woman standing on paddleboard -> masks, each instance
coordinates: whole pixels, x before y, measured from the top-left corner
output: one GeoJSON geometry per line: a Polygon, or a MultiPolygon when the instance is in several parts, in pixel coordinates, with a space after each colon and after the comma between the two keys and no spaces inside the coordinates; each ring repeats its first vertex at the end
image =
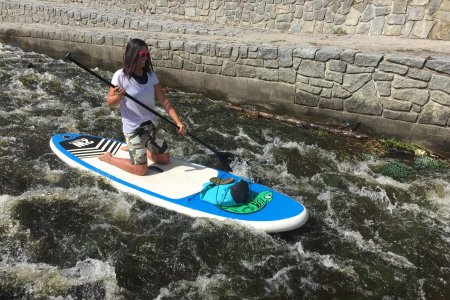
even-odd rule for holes
{"type": "Polygon", "coordinates": [[[167,142],[156,138],[158,119],[153,113],[124,96],[126,93],[153,109],[155,108],[155,96],[158,101],[178,127],[177,132],[182,135],[186,134],[186,127],[181,121],[170,101],[166,96],[152,67],[151,63],[150,54],[147,44],[142,39],[132,39],[126,47],[123,63],[123,68],[116,71],[112,78],[111,83],[116,86],[108,90],[107,101],[108,105],[112,107],[120,105],[120,109],[123,127],[123,131],[126,139],[128,150],[130,155],[130,159],[114,157],[108,151],[98,159],[111,164],[131,173],[138,175],[143,175],[147,174],[147,159],[159,164],[168,164],[170,160],[170,156],[168,150],[167,142]]]}

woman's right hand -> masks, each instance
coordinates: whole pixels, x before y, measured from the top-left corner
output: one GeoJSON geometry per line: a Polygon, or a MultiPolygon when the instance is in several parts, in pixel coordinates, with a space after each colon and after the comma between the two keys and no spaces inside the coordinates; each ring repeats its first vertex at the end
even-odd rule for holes
{"type": "Polygon", "coordinates": [[[108,106],[115,107],[119,105],[121,100],[125,94],[126,93],[125,89],[124,89],[119,86],[114,86],[116,87],[111,87],[108,92],[107,99],[108,106]]]}
{"type": "Polygon", "coordinates": [[[118,86],[117,86],[113,88],[114,92],[114,95],[120,98],[122,98],[126,91],[124,91],[126,90],[118,86]]]}

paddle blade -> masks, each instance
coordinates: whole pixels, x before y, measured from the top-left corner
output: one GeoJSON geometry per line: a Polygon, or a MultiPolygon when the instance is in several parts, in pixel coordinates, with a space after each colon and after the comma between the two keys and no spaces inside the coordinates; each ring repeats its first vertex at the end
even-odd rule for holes
{"type": "Polygon", "coordinates": [[[232,172],[231,166],[230,165],[231,163],[234,159],[235,155],[231,153],[227,152],[218,152],[216,153],[224,169],[224,171],[228,172],[232,172]]]}

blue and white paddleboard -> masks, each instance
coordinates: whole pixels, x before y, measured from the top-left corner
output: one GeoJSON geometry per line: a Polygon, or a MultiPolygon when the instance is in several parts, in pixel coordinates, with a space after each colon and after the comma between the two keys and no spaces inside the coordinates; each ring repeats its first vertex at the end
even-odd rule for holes
{"type": "Polygon", "coordinates": [[[171,158],[170,165],[157,165],[150,163],[148,175],[140,176],[129,173],[98,159],[97,156],[109,151],[116,157],[130,158],[128,152],[120,149],[124,144],[118,141],[102,137],[73,133],[61,133],[52,137],[50,143],[51,150],[61,159],[70,166],[90,171],[105,178],[118,190],[136,195],[149,203],[193,217],[212,218],[222,220],[228,219],[267,232],[282,232],[298,228],[306,222],[308,217],[307,211],[303,205],[297,201],[262,185],[246,180],[254,197],[249,203],[240,206],[228,207],[220,207],[200,199],[200,193],[205,183],[209,182],[211,177],[243,179],[235,175],[175,158],[171,158]]]}

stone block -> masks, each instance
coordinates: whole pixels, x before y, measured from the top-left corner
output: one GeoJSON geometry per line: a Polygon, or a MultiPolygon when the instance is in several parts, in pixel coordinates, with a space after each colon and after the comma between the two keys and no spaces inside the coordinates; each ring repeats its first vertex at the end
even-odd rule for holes
{"type": "Polygon", "coordinates": [[[402,34],[403,26],[401,25],[392,25],[386,24],[384,28],[383,29],[383,35],[390,36],[399,36],[402,34]]]}
{"type": "Polygon", "coordinates": [[[334,71],[338,72],[345,73],[347,68],[347,64],[343,61],[339,60],[330,60],[328,63],[328,68],[330,71],[334,71]]]}
{"type": "Polygon", "coordinates": [[[408,6],[407,17],[409,21],[419,21],[423,19],[425,14],[425,6],[410,6],[412,5],[408,6]]]}
{"type": "Polygon", "coordinates": [[[403,77],[399,76],[395,76],[393,82],[392,81],[392,86],[397,89],[417,88],[426,88],[428,84],[425,82],[413,79],[403,77]]]}
{"type": "Polygon", "coordinates": [[[310,77],[309,79],[309,77],[303,76],[297,73],[296,82],[305,83],[305,84],[309,84],[310,77]]]}
{"type": "Polygon", "coordinates": [[[331,47],[325,47],[327,48],[322,48],[317,51],[315,55],[315,59],[319,61],[325,62],[331,59],[339,59],[341,50],[337,48],[331,47]]]}
{"type": "Polygon", "coordinates": [[[432,57],[426,61],[426,66],[430,69],[450,75],[450,56],[445,56],[447,57],[432,57]]]}
{"type": "Polygon", "coordinates": [[[125,47],[124,46],[126,45],[127,39],[126,37],[122,36],[121,36],[115,35],[117,36],[113,36],[113,40],[112,42],[113,46],[125,47]]]}
{"type": "Polygon", "coordinates": [[[392,0],[374,0],[372,1],[373,5],[378,6],[390,6],[392,4],[392,0]]]}
{"type": "Polygon", "coordinates": [[[188,60],[185,60],[183,64],[183,69],[189,71],[195,71],[196,69],[196,64],[188,60]]]}
{"type": "Polygon", "coordinates": [[[387,97],[391,95],[391,83],[387,81],[379,81],[375,83],[377,84],[376,85],[377,89],[379,95],[383,97],[387,97]]]}
{"type": "Polygon", "coordinates": [[[345,50],[341,55],[340,59],[348,63],[354,63],[355,55],[360,51],[356,50],[345,50]]]}
{"type": "Polygon", "coordinates": [[[385,109],[383,112],[383,117],[387,119],[397,120],[407,122],[414,123],[416,122],[419,115],[418,113],[412,112],[405,112],[393,111],[385,109]]]}
{"type": "Polygon", "coordinates": [[[390,15],[386,17],[386,23],[392,25],[401,25],[405,24],[406,20],[406,16],[403,14],[398,14],[394,15],[390,15]]]}
{"type": "Polygon", "coordinates": [[[431,30],[435,24],[435,21],[422,20],[422,21],[415,22],[415,23],[411,32],[411,36],[424,39],[427,38],[431,30]]]}
{"type": "Polygon", "coordinates": [[[177,55],[173,55],[172,60],[172,68],[175,69],[183,69],[183,65],[184,59],[181,57],[177,55]]]}
{"type": "Polygon", "coordinates": [[[349,15],[348,13],[347,18],[345,22],[345,25],[350,26],[356,26],[360,20],[361,14],[359,11],[352,7],[350,10],[349,15]]]}
{"type": "Polygon", "coordinates": [[[379,66],[379,70],[384,72],[400,74],[401,75],[405,75],[408,71],[409,68],[405,66],[386,62],[382,62],[379,66]]]}
{"type": "Polygon", "coordinates": [[[368,4],[365,9],[361,17],[360,23],[361,22],[368,22],[372,20],[375,16],[375,9],[373,5],[372,4],[368,4]]]}
{"type": "Polygon", "coordinates": [[[315,57],[315,55],[318,50],[317,48],[305,47],[303,48],[297,48],[293,50],[293,56],[299,58],[310,59],[314,59],[315,57]]]}
{"type": "Polygon", "coordinates": [[[238,60],[238,62],[242,62],[242,64],[255,67],[264,67],[264,60],[260,59],[241,59],[243,60],[238,60]]]}
{"type": "Polygon", "coordinates": [[[430,33],[429,38],[441,40],[450,40],[450,21],[439,21],[432,29],[432,31],[430,33]]]}
{"type": "Polygon", "coordinates": [[[450,107],[450,95],[444,92],[438,91],[431,91],[430,100],[432,101],[448,107],[450,107]]]}
{"type": "Polygon", "coordinates": [[[319,100],[319,96],[311,94],[302,90],[298,90],[296,91],[295,100],[295,104],[303,105],[313,107],[317,107],[319,100]]]}
{"type": "Polygon", "coordinates": [[[428,4],[429,0],[410,0],[409,3],[409,5],[416,6],[424,6],[428,4]]]}
{"type": "Polygon", "coordinates": [[[427,58],[414,55],[398,54],[388,54],[385,56],[385,60],[390,62],[397,63],[401,65],[406,65],[412,67],[419,68],[419,69],[423,67],[427,58]]]}
{"type": "Polygon", "coordinates": [[[266,60],[274,60],[278,58],[278,48],[276,47],[259,47],[258,49],[258,53],[257,58],[263,59],[266,60]]]}
{"type": "Polygon", "coordinates": [[[305,76],[310,77],[320,78],[324,78],[325,72],[325,63],[316,61],[308,60],[302,60],[299,67],[298,73],[305,76]]]}
{"type": "Polygon", "coordinates": [[[410,68],[407,74],[407,76],[412,78],[428,82],[431,78],[431,73],[427,71],[411,68],[410,68]]]}
{"type": "Polygon", "coordinates": [[[429,98],[430,95],[428,90],[423,89],[407,88],[409,89],[405,89],[397,90],[399,89],[394,89],[392,93],[392,97],[396,99],[408,101],[415,104],[422,106],[426,104],[428,102],[429,98]]]}
{"type": "Polygon", "coordinates": [[[332,93],[333,97],[338,98],[345,99],[351,96],[352,94],[352,93],[342,88],[342,86],[335,84],[332,89],[332,93]]]}
{"type": "Polygon", "coordinates": [[[201,64],[202,58],[202,56],[194,54],[190,54],[189,56],[189,60],[194,63],[197,64],[201,64]]]}
{"type": "Polygon", "coordinates": [[[369,33],[371,34],[369,35],[381,35],[383,31],[383,29],[385,22],[385,18],[382,16],[378,17],[376,17],[373,19],[371,28],[369,33]]]}
{"type": "Polygon", "coordinates": [[[366,23],[360,22],[357,26],[357,28],[355,33],[357,34],[364,35],[368,35],[370,31],[371,25],[371,23],[369,22],[364,22],[366,23]]]}
{"type": "Polygon", "coordinates": [[[290,83],[294,83],[296,82],[297,72],[291,68],[280,68],[278,71],[279,75],[279,79],[284,82],[290,83]]]}
{"type": "Polygon", "coordinates": [[[170,49],[173,50],[178,51],[183,50],[184,42],[179,40],[172,40],[174,41],[170,41],[170,49]]]}
{"type": "Polygon", "coordinates": [[[367,115],[381,115],[383,110],[382,104],[378,96],[374,83],[370,80],[366,85],[361,88],[350,97],[344,101],[344,107],[345,111],[367,115]]]}
{"type": "Polygon", "coordinates": [[[389,73],[381,72],[383,71],[376,70],[373,75],[373,80],[378,81],[392,81],[394,77],[394,75],[389,73]]]}
{"type": "Polygon", "coordinates": [[[361,67],[352,65],[348,65],[346,73],[349,74],[354,74],[369,73],[373,73],[375,69],[374,67],[361,67]]]}
{"type": "Polygon", "coordinates": [[[204,65],[204,71],[205,73],[214,74],[221,74],[222,68],[221,66],[213,65],[204,65]]]}
{"type": "Polygon", "coordinates": [[[345,73],[342,87],[348,91],[352,93],[355,92],[365,85],[366,85],[366,83],[370,81],[372,77],[371,74],[346,74],[345,73]]]}
{"type": "Polygon", "coordinates": [[[405,14],[407,10],[407,6],[408,0],[394,0],[396,1],[392,1],[392,13],[399,14],[405,14]]]}
{"type": "Polygon", "coordinates": [[[209,65],[222,66],[223,62],[223,59],[218,58],[214,57],[202,56],[201,64],[209,65]]]}
{"type": "Polygon", "coordinates": [[[242,58],[247,58],[248,56],[248,46],[240,46],[239,49],[239,56],[237,57],[242,58]]]}
{"type": "Polygon", "coordinates": [[[333,86],[333,82],[328,81],[323,79],[310,78],[309,83],[310,85],[318,87],[331,88],[333,86]]]}
{"type": "Polygon", "coordinates": [[[433,74],[429,84],[429,89],[434,90],[440,90],[447,93],[448,94],[450,94],[450,77],[446,76],[439,75],[433,74]]]}
{"type": "Polygon", "coordinates": [[[342,84],[343,82],[343,74],[341,73],[330,71],[326,71],[325,75],[325,79],[331,81],[338,82],[336,83],[342,84]]]}
{"type": "Polygon", "coordinates": [[[211,44],[207,43],[199,42],[201,43],[197,43],[197,53],[200,55],[208,55],[210,54],[210,50],[211,44]]]}
{"type": "Polygon", "coordinates": [[[321,93],[322,89],[321,87],[316,87],[308,84],[298,83],[296,85],[296,90],[300,90],[305,91],[311,94],[318,95],[321,93]]]}
{"type": "Polygon", "coordinates": [[[266,68],[273,69],[278,69],[279,67],[279,65],[278,60],[264,60],[263,66],[266,68]]]}
{"type": "Polygon", "coordinates": [[[217,50],[217,56],[226,58],[230,58],[232,53],[233,47],[229,45],[217,45],[216,52],[217,50]]]}
{"type": "Polygon", "coordinates": [[[236,68],[236,75],[239,77],[253,78],[257,76],[256,75],[255,68],[250,66],[242,65],[238,65],[237,63],[236,68]]]}
{"type": "MultiPolygon", "coordinates": [[[[332,95],[332,89],[327,88],[323,88],[325,89],[322,89],[322,91],[320,95],[320,98],[326,98],[330,99],[332,95]]],[[[338,100],[337,98],[336,100],[338,100]]],[[[320,104],[319,105],[320,107],[320,104]]]]}
{"type": "Polygon", "coordinates": [[[382,6],[380,7],[376,7],[375,10],[375,17],[381,16],[385,16],[389,15],[390,11],[391,13],[391,8],[388,6],[382,6]]]}
{"type": "Polygon", "coordinates": [[[442,105],[438,103],[434,102],[429,102],[423,109],[418,121],[421,124],[428,124],[440,126],[446,126],[450,117],[450,107],[442,105]]]}
{"type": "Polygon", "coordinates": [[[411,109],[413,104],[407,101],[394,100],[394,99],[387,98],[383,100],[383,109],[391,110],[396,111],[400,111],[409,112],[411,109]]]}
{"type": "Polygon", "coordinates": [[[197,53],[197,42],[190,42],[188,41],[184,43],[184,47],[185,51],[192,54],[197,53]]]}
{"type": "Polygon", "coordinates": [[[293,64],[293,52],[294,48],[290,47],[283,47],[279,49],[279,56],[278,60],[280,67],[291,67],[293,64]]]}
{"type": "MultiPolygon", "coordinates": [[[[438,11],[439,7],[441,4],[442,0],[431,0],[427,6],[425,12],[426,14],[431,16],[432,15],[437,11],[438,11]]],[[[444,7],[441,8],[444,9],[444,7]]]]}

